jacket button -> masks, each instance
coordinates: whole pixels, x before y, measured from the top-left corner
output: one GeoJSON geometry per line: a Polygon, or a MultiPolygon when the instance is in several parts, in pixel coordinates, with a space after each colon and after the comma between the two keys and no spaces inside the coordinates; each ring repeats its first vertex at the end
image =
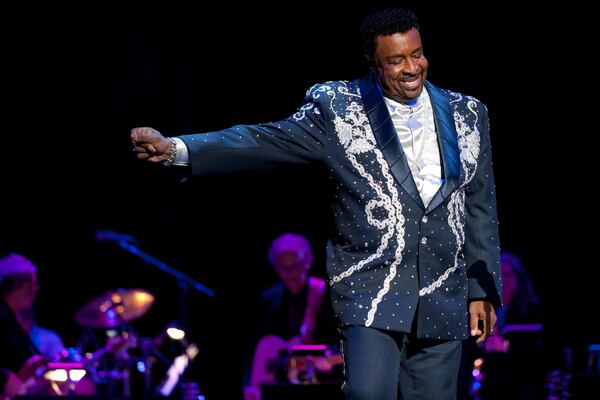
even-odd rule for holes
{"type": "Polygon", "coordinates": [[[421,244],[426,244],[427,242],[427,237],[423,237],[421,240],[421,244]]]}
{"type": "Polygon", "coordinates": [[[428,219],[428,218],[426,215],[422,217],[422,221],[423,223],[427,223],[428,219]]]}

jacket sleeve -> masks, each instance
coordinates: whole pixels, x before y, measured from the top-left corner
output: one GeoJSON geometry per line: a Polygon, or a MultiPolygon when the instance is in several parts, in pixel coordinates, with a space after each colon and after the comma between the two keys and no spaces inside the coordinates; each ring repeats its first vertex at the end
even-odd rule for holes
{"type": "Polygon", "coordinates": [[[467,268],[469,300],[488,300],[497,307],[501,306],[501,275],[499,261],[500,250],[494,178],[493,173],[488,114],[484,106],[480,127],[480,150],[476,173],[466,189],[465,212],[465,241],[463,251],[467,268]]]}
{"type": "Polygon", "coordinates": [[[192,175],[213,175],[244,171],[269,170],[288,165],[308,165],[320,161],[325,153],[327,125],[323,111],[316,100],[308,94],[303,105],[295,114],[288,118],[280,121],[254,125],[239,125],[216,132],[180,136],[188,148],[192,175]]]}

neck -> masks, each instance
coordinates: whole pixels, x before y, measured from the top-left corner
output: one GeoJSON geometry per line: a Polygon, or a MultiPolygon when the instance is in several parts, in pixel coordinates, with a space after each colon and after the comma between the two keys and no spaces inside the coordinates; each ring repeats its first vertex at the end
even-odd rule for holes
{"type": "Polygon", "coordinates": [[[287,288],[290,293],[294,295],[297,295],[302,292],[302,291],[306,286],[307,278],[303,277],[300,281],[296,282],[292,282],[286,285],[287,288]]]}
{"type": "Polygon", "coordinates": [[[22,300],[20,296],[12,296],[9,294],[4,296],[4,300],[14,315],[16,320],[27,333],[30,333],[33,323],[34,313],[32,308],[25,305],[22,300]]]}
{"type": "Polygon", "coordinates": [[[30,333],[32,329],[33,325],[33,311],[31,310],[23,310],[23,311],[15,315],[17,320],[23,329],[28,333],[30,333]]]}

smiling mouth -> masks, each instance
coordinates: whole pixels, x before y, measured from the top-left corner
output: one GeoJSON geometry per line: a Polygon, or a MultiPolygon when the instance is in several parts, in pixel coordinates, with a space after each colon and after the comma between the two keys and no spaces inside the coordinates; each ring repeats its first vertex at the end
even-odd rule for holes
{"type": "Polygon", "coordinates": [[[410,90],[418,89],[421,85],[421,81],[420,76],[419,76],[406,80],[401,80],[400,83],[402,86],[410,90]]]}

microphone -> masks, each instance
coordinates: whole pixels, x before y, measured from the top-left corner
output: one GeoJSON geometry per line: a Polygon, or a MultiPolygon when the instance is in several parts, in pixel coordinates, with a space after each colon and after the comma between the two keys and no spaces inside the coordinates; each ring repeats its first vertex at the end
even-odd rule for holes
{"type": "Polygon", "coordinates": [[[135,237],[130,235],[119,233],[113,231],[107,230],[97,230],[95,236],[96,240],[101,241],[111,241],[122,242],[120,241],[127,242],[137,243],[141,242],[135,237]]]}

